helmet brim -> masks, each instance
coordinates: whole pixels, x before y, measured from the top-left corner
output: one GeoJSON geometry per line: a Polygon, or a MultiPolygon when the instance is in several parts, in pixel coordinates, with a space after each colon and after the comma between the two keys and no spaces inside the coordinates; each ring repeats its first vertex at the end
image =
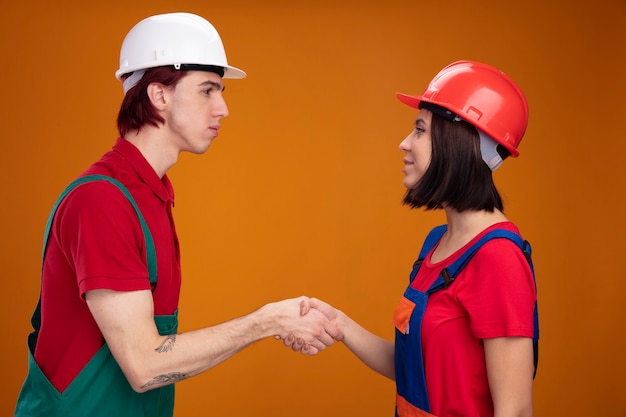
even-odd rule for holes
{"type": "Polygon", "coordinates": [[[397,99],[404,104],[417,109],[419,108],[419,104],[422,100],[422,97],[418,96],[409,95],[397,92],[396,95],[397,99]]]}
{"type": "Polygon", "coordinates": [[[244,71],[238,68],[228,65],[227,65],[223,68],[225,68],[225,72],[223,78],[228,79],[242,79],[247,77],[247,73],[244,71]]]}
{"type": "MultiPolygon", "coordinates": [[[[223,79],[242,79],[247,77],[247,73],[244,71],[236,67],[228,65],[213,65],[215,66],[219,66],[225,69],[223,79]]],[[[123,76],[139,70],[148,70],[152,68],[158,68],[155,66],[151,67],[147,67],[140,65],[133,67],[127,67],[123,69],[118,69],[115,74],[115,76],[118,80],[122,80],[123,76]]],[[[167,66],[174,65],[180,63],[166,63],[158,66],[167,66]]]]}

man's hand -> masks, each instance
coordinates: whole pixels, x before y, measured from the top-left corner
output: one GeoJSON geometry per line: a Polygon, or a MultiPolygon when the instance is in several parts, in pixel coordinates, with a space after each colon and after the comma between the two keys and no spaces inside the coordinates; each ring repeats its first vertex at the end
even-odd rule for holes
{"type": "Polygon", "coordinates": [[[339,331],[335,322],[328,319],[320,310],[313,310],[307,311],[307,314],[301,314],[302,306],[308,299],[307,297],[299,297],[270,304],[264,308],[271,308],[277,316],[276,321],[279,331],[275,336],[276,339],[282,339],[286,345],[304,354],[313,355],[326,348],[334,343],[334,337],[339,331]]]}
{"type": "MultiPolygon", "coordinates": [[[[316,298],[303,298],[300,304],[300,315],[305,316],[308,314],[314,314],[321,313],[334,325],[327,329],[327,333],[334,339],[339,341],[343,339],[344,335],[340,325],[338,311],[328,304],[316,298]]],[[[320,351],[314,347],[308,344],[301,338],[296,337],[294,334],[290,334],[282,340],[285,346],[290,347],[295,351],[299,351],[303,354],[310,355],[315,355],[320,351]]],[[[281,338],[277,336],[276,339],[281,338]]]]}
{"type": "Polygon", "coordinates": [[[339,321],[340,316],[335,308],[328,304],[314,297],[302,300],[300,307],[300,314],[304,316],[310,312],[312,308],[319,311],[331,322],[334,323],[334,333],[329,333],[336,341],[340,341],[344,338],[342,327],[339,321]]]}

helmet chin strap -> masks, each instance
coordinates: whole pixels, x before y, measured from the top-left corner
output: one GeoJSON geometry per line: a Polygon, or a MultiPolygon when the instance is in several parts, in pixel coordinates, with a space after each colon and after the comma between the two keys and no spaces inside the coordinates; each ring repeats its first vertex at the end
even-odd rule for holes
{"type": "MultiPolygon", "coordinates": [[[[479,129],[474,126],[479,135],[480,141],[480,148],[483,161],[487,164],[491,171],[495,171],[503,162],[503,157],[498,151],[499,143],[480,129],[479,129]]],[[[464,119],[453,112],[439,105],[421,101],[418,106],[419,109],[426,109],[450,121],[455,122],[464,121],[464,119]]]]}
{"type": "Polygon", "coordinates": [[[143,76],[145,72],[145,70],[139,70],[132,72],[131,75],[126,78],[123,82],[123,86],[124,94],[125,94],[140,81],[143,76]]]}
{"type": "Polygon", "coordinates": [[[480,139],[480,147],[482,158],[492,171],[494,171],[503,163],[503,159],[499,153],[497,147],[500,145],[496,141],[486,134],[479,129],[477,129],[480,139]]]}

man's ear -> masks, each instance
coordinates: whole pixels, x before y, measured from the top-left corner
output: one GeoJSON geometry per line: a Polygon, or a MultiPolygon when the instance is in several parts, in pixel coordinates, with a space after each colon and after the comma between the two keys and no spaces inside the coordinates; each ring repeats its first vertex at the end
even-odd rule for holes
{"type": "Polygon", "coordinates": [[[147,94],[153,106],[158,110],[163,110],[165,106],[166,102],[165,97],[165,88],[162,84],[158,83],[150,83],[147,88],[147,94]]]}

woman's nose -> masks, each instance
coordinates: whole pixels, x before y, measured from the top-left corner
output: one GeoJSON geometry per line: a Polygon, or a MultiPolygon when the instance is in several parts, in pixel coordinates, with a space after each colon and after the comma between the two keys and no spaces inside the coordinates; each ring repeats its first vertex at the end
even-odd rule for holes
{"type": "Polygon", "coordinates": [[[409,134],[405,139],[401,141],[399,145],[399,149],[404,152],[409,152],[410,150],[410,139],[412,134],[409,134]]]}

